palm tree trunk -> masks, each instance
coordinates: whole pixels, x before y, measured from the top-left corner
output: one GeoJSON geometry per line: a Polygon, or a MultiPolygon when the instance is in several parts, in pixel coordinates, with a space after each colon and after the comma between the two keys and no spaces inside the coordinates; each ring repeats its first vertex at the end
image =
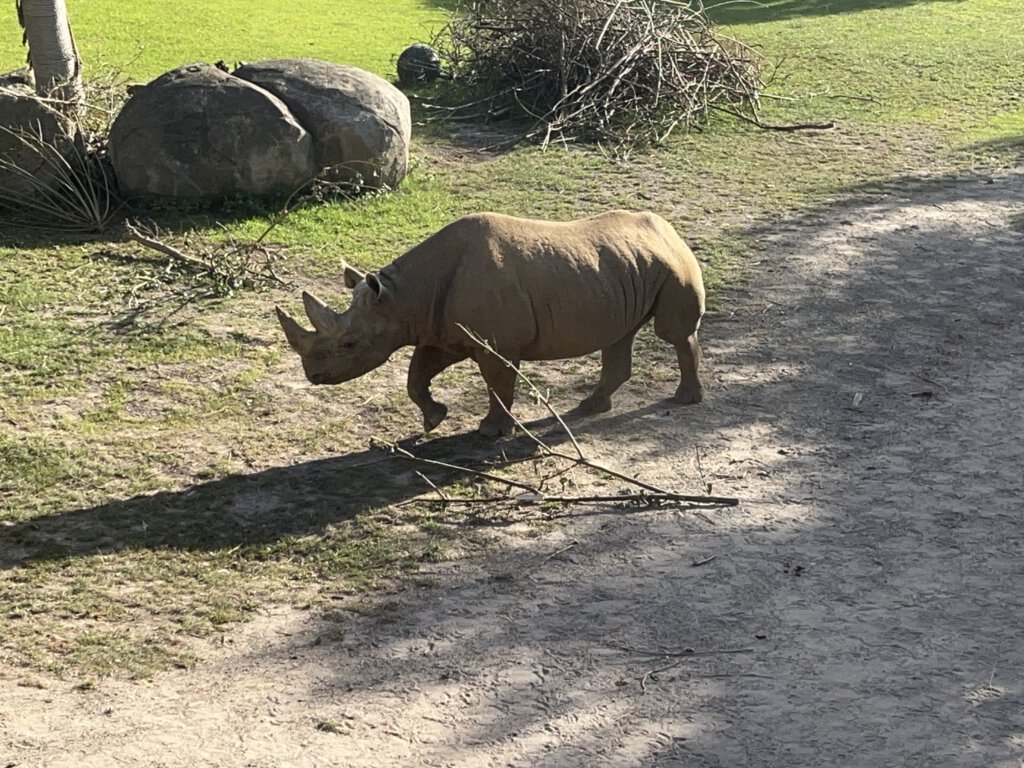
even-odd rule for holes
{"type": "Polygon", "coordinates": [[[81,73],[81,63],[70,27],[65,0],[17,0],[19,20],[24,28],[24,38],[29,50],[29,63],[35,77],[37,94],[58,99],[75,106],[81,99],[82,92],[81,73]]]}

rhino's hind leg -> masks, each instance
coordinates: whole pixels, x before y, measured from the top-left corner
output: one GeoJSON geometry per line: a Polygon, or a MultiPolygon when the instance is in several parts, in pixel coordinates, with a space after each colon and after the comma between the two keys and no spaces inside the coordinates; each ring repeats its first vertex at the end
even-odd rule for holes
{"type": "MultiPolygon", "coordinates": [[[[488,413],[479,425],[479,431],[483,436],[492,437],[510,435],[514,430],[515,422],[510,413],[512,406],[515,386],[518,375],[516,370],[497,357],[481,350],[476,358],[482,376],[487,384],[489,392],[490,408],[488,413]]],[[[512,361],[513,365],[518,367],[519,361],[512,361]]]]}
{"type": "Polygon", "coordinates": [[[699,377],[698,371],[701,359],[701,354],[696,330],[683,343],[675,345],[681,374],[680,383],[673,398],[675,402],[682,404],[692,404],[700,402],[703,398],[703,387],[699,377]]]}
{"type": "Polygon", "coordinates": [[[408,393],[411,399],[420,409],[423,415],[424,429],[428,432],[437,427],[446,417],[448,410],[445,405],[434,400],[429,389],[432,379],[441,372],[450,366],[465,359],[467,355],[450,352],[435,346],[422,346],[416,348],[411,358],[408,374],[408,393]]]}
{"type": "Polygon", "coordinates": [[[655,314],[655,332],[658,337],[670,343],[675,347],[680,371],[680,383],[673,398],[675,402],[682,404],[691,404],[699,402],[703,399],[703,387],[698,373],[701,360],[701,353],[698,341],[697,326],[699,326],[700,314],[695,312],[693,316],[688,316],[675,307],[670,310],[667,318],[659,306],[655,314]]]}
{"type": "Polygon", "coordinates": [[[596,413],[608,411],[611,407],[611,398],[621,385],[630,379],[632,371],[632,348],[636,331],[634,331],[602,351],[602,365],[600,379],[593,393],[582,401],[578,406],[581,411],[596,413]]]}

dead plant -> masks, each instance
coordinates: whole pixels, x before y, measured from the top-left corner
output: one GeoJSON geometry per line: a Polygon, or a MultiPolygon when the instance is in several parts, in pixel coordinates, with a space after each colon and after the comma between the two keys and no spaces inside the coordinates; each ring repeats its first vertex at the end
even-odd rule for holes
{"type": "Polygon", "coordinates": [[[103,142],[90,142],[80,131],[72,138],[59,139],[46,136],[39,125],[32,129],[16,129],[0,126],[0,130],[12,138],[23,150],[13,155],[21,160],[0,155],[0,171],[17,180],[13,187],[0,187],[0,214],[10,224],[26,228],[87,233],[103,232],[116,217],[120,205],[116,192],[116,184],[103,142]]]}
{"type": "Polygon", "coordinates": [[[516,115],[529,123],[519,138],[541,142],[598,142],[622,150],[663,142],[675,129],[705,124],[712,110],[719,107],[756,121],[759,95],[762,86],[760,60],[752,49],[719,33],[713,27],[700,4],[670,0],[474,0],[458,8],[434,41],[453,80],[429,108],[437,115],[457,120],[516,115]]]}

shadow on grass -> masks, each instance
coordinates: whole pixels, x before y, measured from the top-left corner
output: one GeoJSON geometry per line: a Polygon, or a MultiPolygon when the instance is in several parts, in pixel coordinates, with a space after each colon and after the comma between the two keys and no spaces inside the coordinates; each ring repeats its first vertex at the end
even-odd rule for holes
{"type": "Polygon", "coordinates": [[[993,155],[1001,160],[1018,165],[1024,165],[1024,134],[979,142],[965,147],[966,151],[984,155],[993,155]]]}
{"type": "Polygon", "coordinates": [[[175,235],[197,230],[216,230],[222,226],[257,219],[269,226],[276,220],[287,215],[287,211],[316,206],[344,204],[377,192],[356,192],[316,183],[299,190],[285,190],[265,195],[238,194],[207,197],[133,199],[125,202],[107,229],[99,232],[78,232],[49,225],[46,221],[34,221],[28,226],[12,212],[0,209],[0,247],[21,248],[36,248],[93,243],[99,247],[122,242],[120,231],[125,220],[142,222],[164,233],[175,235]]]}
{"type": "Polygon", "coordinates": [[[853,13],[862,11],[896,9],[932,2],[959,3],[965,0],[761,0],[729,0],[719,1],[713,0],[706,4],[708,14],[716,23],[731,25],[753,24],[827,15],[853,13]]]}
{"type": "MultiPolygon", "coordinates": [[[[267,557],[266,550],[296,537],[322,535],[330,526],[357,518],[363,512],[397,504],[432,491],[420,472],[439,488],[473,480],[472,473],[421,464],[376,448],[356,453],[243,475],[232,475],[180,491],[155,493],[7,524],[0,542],[0,568],[12,568],[32,563],[140,549],[212,552],[240,547],[239,557],[267,557]]],[[[408,448],[418,457],[489,472],[500,470],[502,465],[527,459],[537,454],[537,445],[525,437],[496,442],[473,434],[462,434],[430,440],[408,448]]],[[[544,430],[553,426],[553,419],[532,423],[531,429],[544,430]]],[[[552,433],[544,440],[557,445],[564,438],[552,433]]]]}

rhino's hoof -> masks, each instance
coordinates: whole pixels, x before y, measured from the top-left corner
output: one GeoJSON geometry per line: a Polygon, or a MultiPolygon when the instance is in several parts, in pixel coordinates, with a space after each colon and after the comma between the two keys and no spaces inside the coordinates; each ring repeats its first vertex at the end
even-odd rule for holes
{"type": "Polygon", "coordinates": [[[511,435],[514,430],[514,422],[506,418],[501,420],[486,418],[481,421],[478,430],[482,436],[489,437],[498,437],[511,435]]]}
{"type": "Polygon", "coordinates": [[[703,390],[700,386],[685,388],[680,386],[677,390],[673,400],[677,403],[686,405],[698,403],[703,400],[703,390]]]}
{"type": "Polygon", "coordinates": [[[449,409],[444,404],[436,403],[432,408],[423,411],[424,425],[424,430],[429,433],[440,424],[446,417],[449,409]]]}
{"type": "Polygon", "coordinates": [[[580,402],[578,410],[589,413],[601,413],[609,411],[612,405],[610,396],[602,396],[594,393],[580,402]]]}

